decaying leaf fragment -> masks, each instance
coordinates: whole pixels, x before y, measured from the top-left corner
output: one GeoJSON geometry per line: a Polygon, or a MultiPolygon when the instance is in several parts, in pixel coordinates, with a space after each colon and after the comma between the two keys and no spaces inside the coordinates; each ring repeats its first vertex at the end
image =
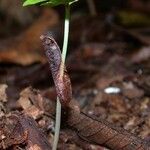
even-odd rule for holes
{"type": "Polygon", "coordinates": [[[0,101],[3,102],[7,102],[7,96],[6,92],[7,86],[6,84],[0,84],[0,101]]]}
{"type": "MultiPolygon", "coordinates": [[[[102,146],[104,146],[113,150],[150,150],[150,148],[149,144],[135,135],[130,133],[122,128],[118,127],[116,127],[108,122],[104,120],[101,118],[97,119],[91,116],[91,117],[81,112],[77,102],[71,100],[67,109],[68,110],[67,115],[67,117],[62,118],[65,120],[64,123],[67,128],[71,129],[71,131],[76,132],[83,141],[87,141],[90,143],[96,144],[102,146]]],[[[45,114],[50,114],[55,117],[55,102],[53,101],[48,100],[48,102],[41,94],[41,97],[43,97],[42,102],[40,102],[40,104],[45,107],[38,108],[45,112],[45,114]],[[49,106],[49,109],[45,108],[49,106]]],[[[31,96],[34,97],[36,102],[39,103],[39,96],[36,95],[36,90],[30,89],[31,96]]],[[[33,104],[36,105],[35,101],[33,104]]]]}
{"type": "Polygon", "coordinates": [[[40,109],[38,108],[42,107],[42,104],[40,103],[42,100],[42,99],[39,93],[37,92],[39,91],[35,91],[31,89],[33,88],[29,87],[25,89],[20,93],[20,99],[19,97],[18,103],[24,110],[24,112],[30,116],[31,116],[35,119],[39,118],[44,112],[40,109]],[[34,95],[31,93],[34,92],[34,95]],[[36,103],[35,101],[36,98],[36,103]]]}
{"type": "Polygon", "coordinates": [[[51,146],[46,137],[43,133],[38,127],[37,124],[33,118],[27,115],[22,113],[15,112],[10,114],[9,114],[2,118],[0,118],[1,119],[0,128],[1,133],[0,139],[0,149],[5,149],[9,148],[11,149],[15,149],[15,146],[24,145],[26,150],[51,150],[51,146]],[[3,135],[3,138],[1,138],[2,137],[3,135]]]}
{"type": "Polygon", "coordinates": [[[43,35],[40,37],[43,43],[46,54],[47,57],[50,65],[50,67],[52,74],[56,89],[56,91],[61,103],[63,106],[67,106],[71,100],[72,98],[72,92],[70,79],[65,70],[63,75],[62,77],[61,72],[60,74],[62,68],[61,63],[62,65],[61,53],[60,49],[56,42],[51,36],[47,35],[43,35]]]}
{"type": "MultiPolygon", "coordinates": [[[[106,121],[101,118],[98,118],[98,119],[93,116],[89,116],[82,112],[81,111],[80,109],[77,101],[71,100],[67,109],[67,116],[63,118],[65,127],[75,134],[75,132],[78,136],[76,138],[74,134],[70,141],[75,141],[80,142],[80,140],[85,142],[86,141],[89,143],[95,144],[100,146],[104,146],[113,150],[150,150],[150,144],[138,137],[134,134],[132,134],[122,128],[118,127],[115,126],[106,121]]],[[[44,96],[46,94],[39,93],[37,90],[30,88],[21,91],[25,94],[27,90],[29,94],[29,98],[27,95],[26,99],[32,99],[32,102],[36,107],[39,106],[41,107],[38,107],[39,110],[44,112],[44,114],[50,114],[50,118],[54,116],[56,111],[54,105],[55,107],[55,101],[48,99],[44,96]]],[[[35,145],[35,141],[32,145],[32,146],[36,147],[35,145]]],[[[29,133],[31,132],[28,128],[29,133]]],[[[26,112],[25,109],[24,112],[26,112]]],[[[67,139],[64,140],[67,141],[67,139]]]]}
{"type": "Polygon", "coordinates": [[[7,96],[6,92],[7,86],[6,84],[0,84],[0,117],[4,116],[5,114],[6,109],[5,108],[5,104],[7,101],[7,96]]]}

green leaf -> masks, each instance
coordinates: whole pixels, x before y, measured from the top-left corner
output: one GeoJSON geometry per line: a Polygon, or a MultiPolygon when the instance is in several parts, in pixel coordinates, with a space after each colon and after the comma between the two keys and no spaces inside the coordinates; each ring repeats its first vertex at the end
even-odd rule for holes
{"type": "Polygon", "coordinates": [[[25,3],[24,1],[23,6],[33,5],[41,3],[48,1],[49,0],[25,0],[25,3]]]}
{"type": "Polygon", "coordinates": [[[42,5],[48,5],[52,6],[65,5],[69,4],[70,5],[75,2],[79,0],[50,0],[46,2],[41,4],[42,5]]]}
{"type": "Polygon", "coordinates": [[[61,5],[65,5],[69,4],[70,5],[75,2],[79,0],[24,0],[23,6],[35,5],[36,4],[45,5],[56,6],[61,5]]]}
{"type": "Polygon", "coordinates": [[[73,1],[70,0],[69,5],[70,5],[78,1],[79,0],[71,0],[73,1]]]}

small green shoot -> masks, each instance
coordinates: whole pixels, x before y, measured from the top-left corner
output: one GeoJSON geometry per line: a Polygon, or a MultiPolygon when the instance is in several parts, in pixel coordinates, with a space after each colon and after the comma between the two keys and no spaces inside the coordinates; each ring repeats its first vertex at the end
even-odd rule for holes
{"type": "MultiPolygon", "coordinates": [[[[64,5],[65,7],[65,13],[64,30],[64,39],[63,43],[62,58],[62,62],[61,71],[60,73],[62,78],[63,76],[65,63],[67,50],[68,46],[69,27],[70,17],[70,5],[79,0],[24,0],[23,6],[38,5],[43,6],[41,5],[53,6],[64,5]]],[[[57,148],[59,137],[60,128],[61,120],[61,104],[58,97],[57,96],[56,111],[56,115],[55,128],[55,132],[53,145],[52,150],[56,150],[57,148]]]]}

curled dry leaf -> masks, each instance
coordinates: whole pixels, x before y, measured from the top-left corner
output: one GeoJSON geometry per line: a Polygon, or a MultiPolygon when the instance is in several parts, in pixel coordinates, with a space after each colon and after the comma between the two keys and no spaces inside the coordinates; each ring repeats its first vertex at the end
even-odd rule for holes
{"type": "Polygon", "coordinates": [[[65,70],[63,75],[61,75],[62,70],[60,69],[64,69],[62,67],[61,52],[59,47],[56,42],[51,36],[47,35],[42,35],[40,38],[42,39],[45,51],[46,51],[46,55],[48,59],[50,66],[50,67],[52,74],[56,89],[56,91],[61,103],[63,106],[67,106],[71,100],[72,98],[72,92],[70,79],[65,70]]]}

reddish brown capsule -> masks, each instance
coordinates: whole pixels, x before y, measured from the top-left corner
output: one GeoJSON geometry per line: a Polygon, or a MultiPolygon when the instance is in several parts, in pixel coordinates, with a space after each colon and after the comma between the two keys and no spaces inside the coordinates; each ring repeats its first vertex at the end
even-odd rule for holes
{"type": "Polygon", "coordinates": [[[60,67],[62,62],[61,59],[61,52],[59,47],[56,42],[51,36],[47,35],[43,35],[39,38],[42,40],[46,55],[48,59],[49,65],[50,63],[50,67],[52,74],[52,75],[56,89],[57,95],[58,96],[61,103],[63,107],[67,106],[72,98],[72,91],[70,79],[65,70],[63,75],[64,76],[60,75],[60,71],[61,67],[60,67]]]}

